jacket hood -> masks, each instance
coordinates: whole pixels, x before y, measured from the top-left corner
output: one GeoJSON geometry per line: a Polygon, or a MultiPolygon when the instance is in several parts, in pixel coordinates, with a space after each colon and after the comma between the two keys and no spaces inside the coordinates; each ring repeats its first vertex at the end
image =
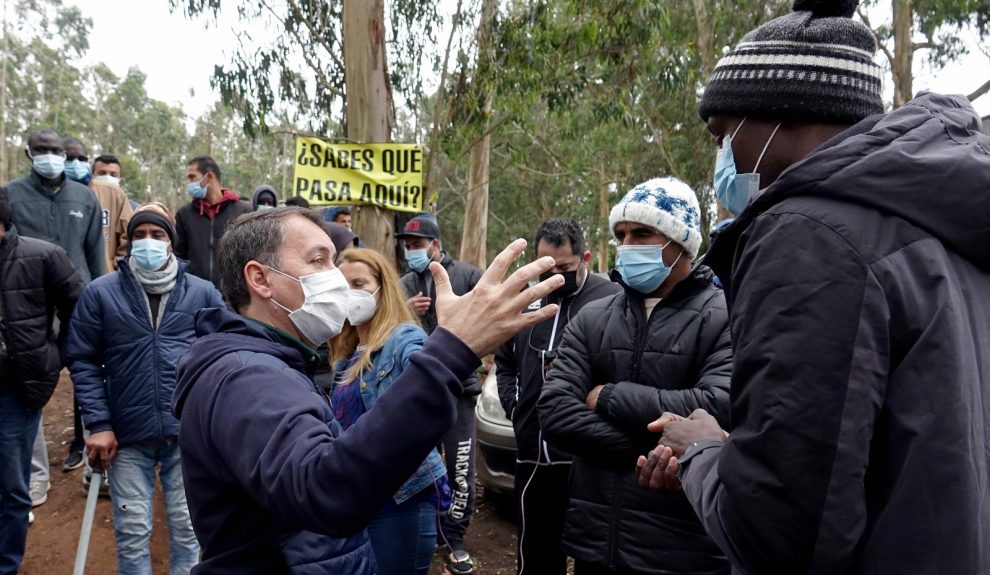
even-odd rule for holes
{"type": "Polygon", "coordinates": [[[278,203],[278,197],[277,193],[273,187],[268,185],[260,185],[254,191],[252,199],[252,208],[256,211],[260,199],[262,195],[269,195],[277,207],[278,203]]]}
{"type": "Polygon", "coordinates": [[[305,373],[305,360],[300,352],[281,343],[278,336],[262,324],[251,320],[224,308],[209,308],[199,310],[195,317],[197,339],[178,363],[176,389],[172,399],[172,412],[180,419],[185,400],[192,387],[199,380],[202,373],[208,369],[218,360],[228,354],[247,350],[252,352],[268,354],[281,360],[293,368],[305,373]]]}
{"type": "Polygon", "coordinates": [[[763,191],[726,231],[729,237],[737,237],[754,218],[785,199],[798,196],[819,196],[862,205],[902,219],[924,230],[981,269],[990,269],[990,167],[990,137],[981,133],[979,116],[964,96],[922,93],[906,105],[885,115],[868,118],[824,144],[801,161],[787,169],[773,184],[763,191]]]}

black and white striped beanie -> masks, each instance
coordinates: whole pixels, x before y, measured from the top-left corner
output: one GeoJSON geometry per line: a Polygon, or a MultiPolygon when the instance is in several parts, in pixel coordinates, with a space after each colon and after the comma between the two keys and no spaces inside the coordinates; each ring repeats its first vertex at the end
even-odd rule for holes
{"type": "Polygon", "coordinates": [[[795,0],[792,13],[775,19],[746,34],[734,50],[719,61],[701,99],[699,113],[706,121],[712,115],[761,117],[779,120],[796,120],[846,124],[855,123],[870,115],[883,113],[881,69],[873,60],[876,49],[875,37],[867,26],[851,19],[859,0],[795,0]]]}

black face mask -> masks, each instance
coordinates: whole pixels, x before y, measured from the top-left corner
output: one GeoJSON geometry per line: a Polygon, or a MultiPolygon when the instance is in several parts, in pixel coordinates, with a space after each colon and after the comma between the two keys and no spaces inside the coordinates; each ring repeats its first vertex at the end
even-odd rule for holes
{"type": "Polygon", "coordinates": [[[547,296],[549,301],[558,301],[563,298],[570,296],[576,293],[578,289],[577,276],[578,270],[573,271],[563,272],[556,273],[552,272],[546,272],[540,275],[540,282],[557,275],[563,276],[565,281],[564,285],[552,292],[547,296]]]}

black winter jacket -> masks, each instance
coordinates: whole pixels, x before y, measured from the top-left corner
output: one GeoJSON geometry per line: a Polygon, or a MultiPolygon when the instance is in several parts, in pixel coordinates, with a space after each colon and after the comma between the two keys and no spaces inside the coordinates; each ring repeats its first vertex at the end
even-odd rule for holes
{"type": "Polygon", "coordinates": [[[986,573],[990,565],[990,138],[980,133],[979,118],[965,97],[924,94],[893,112],[864,120],[787,169],[717,238],[708,258],[727,285],[735,347],[731,416],[734,427],[729,441],[683,458],[683,490],[740,573],[908,573],[915,575],[986,573]]]}
{"type": "MultiPolygon", "coordinates": [[[[571,461],[571,455],[555,448],[540,438],[540,429],[536,407],[543,385],[546,368],[551,364],[559,346],[564,332],[571,319],[588,303],[614,294],[621,290],[620,285],[590,273],[580,291],[557,302],[560,307],[556,319],[548,320],[520,332],[501,347],[495,356],[498,393],[507,418],[512,421],[516,436],[517,460],[545,463],[571,461]]],[[[540,304],[545,305],[550,302],[545,298],[540,304]]]]}
{"type": "MultiPolygon", "coordinates": [[[[419,292],[430,297],[432,302],[425,316],[419,318],[425,331],[430,335],[437,328],[436,305],[436,295],[433,283],[432,273],[427,269],[422,272],[409,271],[400,278],[410,298],[419,292]]],[[[473,289],[481,277],[482,273],[479,269],[469,264],[455,260],[444,252],[440,262],[444,267],[450,279],[452,288],[455,295],[463,295],[473,289]]],[[[477,373],[473,373],[464,382],[466,396],[476,396],[482,391],[477,373]]]]}
{"type": "Polygon", "coordinates": [[[568,326],[537,406],[545,438],[558,448],[574,453],[563,546],[570,556],[595,564],[642,573],[727,574],[728,562],[713,540],[709,538],[683,493],[658,493],[640,487],[635,470],[637,457],[655,447],[659,437],[645,428],[665,411],[686,416],[699,407],[707,410],[727,426],[732,355],[724,293],[712,285],[712,271],[700,265],[661,301],[647,320],[643,296],[633,289],[587,304],[568,326]],[[585,404],[588,393],[598,384],[604,384],[596,411],[585,404]]]}
{"type": "Polygon", "coordinates": [[[83,281],[75,270],[66,252],[57,246],[38,239],[19,237],[15,227],[11,225],[0,242],[0,305],[2,309],[2,327],[9,360],[7,368],[10,372],[0,377],[0,385],[13,385],[27,409],[40,409],[47,403],[55,389],[63,363],[61,359],[52,324],[56,311],[60,322],[59,341],[64,343],[74,306],[84,287],[83,281]]]}
{"type": "Polygon", "coordinates": [[[229,224],[239,216],[252,211],[251,205],[240,201],[226,194],[215,218],[211,219],[204,213],[203,201],[197,199],[181,207],[176,214],[176,239],[174,250],[176,256],[189,262],[188,272],[198,277],[212,282],[220,290],[220,285],[216,257],[218,244],[229,224]]]}
{"type": "Polygon", "coordinates": [[[67,254],[79,276],[87,284],[105,272],[102,209],[91,188],[64,177],[59,189],[55,193],[33,169],[28,176],[9,183],[7,187],[13,214],[13,220],[22,238],[35,238],[60,246],[67,254]]]}

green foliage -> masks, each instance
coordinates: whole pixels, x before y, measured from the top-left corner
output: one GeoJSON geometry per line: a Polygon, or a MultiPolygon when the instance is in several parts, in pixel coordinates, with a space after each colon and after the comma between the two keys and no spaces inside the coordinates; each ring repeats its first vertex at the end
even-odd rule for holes
{"type": "Polygon", "coordinates": [[[599,214],[599,191],[614,182],[618,192],[608,198],[613,205],[626,190],[649,178],[672,174],[693,186],[703,207],[703,225],[708,228],[715,209],[710,185],[715,148],[696,111],[698,97],[719,53],[757,25],[790,10],[790,2],[705,0],[712,35],[705,37],[691,2],[674,3],[651,0],[604,0],[594,3],[577,0],[545,0],[512,3],[495,25],[496,60],[490,64],[480,59],[475,65],[463,53],[458,61],[461,68],[448,85],[452,103],[444,131],[440,174],[445,174],[438,206],[443,229],[458,228],[462,219],[465,168],[455,163],[483,132],[482,95],[489,89],[494,91],[489,242],[491,254],[514,237],[529,237],[542,221],[553,216],[572,216],[583,225],[592,245],[609,238],[605,223],[599,214]]]}
{"type": "MultiPolygon", "coordinates": [[[[220,91],[223,102],[241,112],[243,130],[250,136],[270,130],[273,117],[290,118],[293,123],[315,133],[330,135],[343,123],[346,98],[343,58],[343,1],[287,0],[280,2],[265,0],[240,0],[234,4],[240,21],[253,23],[264,22],[266,29],[278,31],[271,38],[260,41],[241,31],[241,42],[230,62],[216,65],[211,84],[220,91]]],[[[440,20],[436,3],[422,0],[392,0],[388,3],[391,28],[388,33],[387,60],[391,68],[390,78],[393,89],[412,102],[422,95],[421,63],[424,57],[424,47],[435,43],[434,31],[440,20]]],[[[220,0],[168,0],[173,10],[181,10],[190,17],[206,16],[215,20],[220,12],[220,0]]]]}

